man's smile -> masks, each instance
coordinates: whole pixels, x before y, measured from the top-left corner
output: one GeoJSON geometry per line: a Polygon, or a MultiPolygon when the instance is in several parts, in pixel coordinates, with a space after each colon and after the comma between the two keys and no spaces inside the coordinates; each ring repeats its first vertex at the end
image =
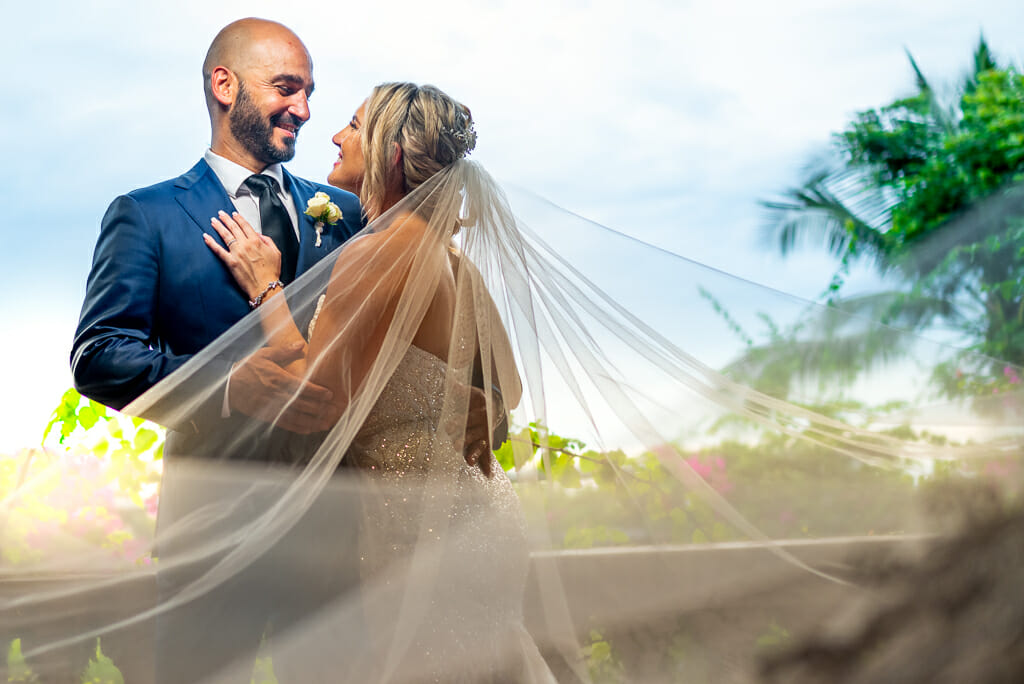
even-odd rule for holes
{"type": "Polygon", "coordinates": [[[273,121],[274,127],[283,131],[291,138],[295,138],[302,123],[297,123],[279,118],[273,121]]]}

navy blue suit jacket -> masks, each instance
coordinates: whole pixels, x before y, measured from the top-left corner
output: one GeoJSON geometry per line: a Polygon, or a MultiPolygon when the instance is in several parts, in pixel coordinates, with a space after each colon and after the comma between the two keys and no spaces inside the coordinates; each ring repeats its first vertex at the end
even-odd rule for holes
{"type": "MultiPolygon", "coordinates": [[[[248,300],[222,262],[203,242],[204,231],[220,241],[209,220],[220,210],[232,211],[232,202],[209,165],[203,159],[183,176],[120,196],[112,202],[103,219],[71,357],[75,386],[82,394],[119,410],[179,367],[249,312],[248,300]]],[[[299,250],[296,274],[301,274],[362,228],[358,199],[350,193],[297,178],[285,171],[284,176],[296,206],[299,223],[299,250]],[[324,228],[321,247],[315,247],[314,220],[303,214],[308,199],[318,191],[327,192],[344,213],[341,222],[324,228]]],[[[234,359],[220,359],[211,364],[209,375],[225,377],[234,359]]],[[[209,419],[219,416],[223,392],[201,412],[209,419]]],[[[161,423],[161,415],[146,416],[161,423]]]]}

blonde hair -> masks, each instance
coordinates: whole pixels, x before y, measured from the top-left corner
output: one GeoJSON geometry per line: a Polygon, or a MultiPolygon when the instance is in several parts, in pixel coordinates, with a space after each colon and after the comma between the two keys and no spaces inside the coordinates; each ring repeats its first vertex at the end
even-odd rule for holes
{"type": "Polygon", "coordinates": [[[465,156],[475,145],[475,134],[470,110],[434,86],[397,82],[381,84],[375,87],[366,104],[365,119],[361,128],[361,145],[366,166],[359,198],[368,217],[374,218],[382,213],[386,190],[392,174],[393,143],[397,143],[402,150],[402,168],[404,192],[408,193],[439,171],[465,156]]]}

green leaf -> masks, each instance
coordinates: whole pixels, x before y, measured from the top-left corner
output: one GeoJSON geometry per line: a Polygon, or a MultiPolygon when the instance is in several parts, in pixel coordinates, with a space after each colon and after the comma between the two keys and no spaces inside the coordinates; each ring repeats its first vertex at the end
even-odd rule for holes
{"type": "Polygon", "coordinates": [[[250,684],[278,684],[278,680],[273,668],[272,658],[269,656],[260,656],[255,659],[250,684]]]}
{"type": "Polygon", "coordinates": [[[54,426],[60,425],[60,437],[59,442],[63,443],[64,439],[73,432],[78,423],[77,409],[82,397],[73,388],[65,391],[60,403],[54,411],[51,420],[45,429],[42,440],[44,441],[54,426]]]}
{"type": "Polygon", "coordinates": [[[100,641],[97,637],[95,655],[89,662],[81,676],[81,684],[124,684],[124,678],[122,674],[110,658],[104,655],[101,649],[100,641]]]}
{"type": "Polygon", "coordinates": [[[60,443],[63,443],[65,438],[66,438],[76,429],[78,422],[77,414],[66,418],[61,424],[61,432],[60,443]]]}
{"type": "MultiPolygon", "coordinates": [[[[108,407],[96,401],[89,399],[89,406],[95,413],[98,418],[102,418],[109,419],[108,412],[108,407]]],[[[135,420],[144,420],[142,419],[132,419],[135,420]]]]}
{"type": "Polygon", "coordinates": [[[95,410],[90,406],[85,406],[78,413],[78,421],[85,430],[91,429],[99,420],[99,416],[95,410]]]}
{"type": "Polygon", "coordinates": [[[153,430],[146,428],[137,430],[134,441],[134,448],[137,453],[141,453],[147,450],[155,444],[159,438],[159,435],[153,430]]]}
{"type": "Polygon", "coordinates": [[[267,627],[261,637],[260,644],[255,658],[251,675],[250,684],[278,684],[278,680],[274,671],[272,659],[268,642],[268,637],[269,627],[267,627]]]}
{"type": "Polygon", "coordinates": [[[789,631],[772,621],[768,626],[765,632],[757,637],[755,644],[758,650],[773,650],[785,645],[791,641],[791,635],[789,631]]]}
{"type": "Polygon", "coordinates": [[[34,683],[39,681],[38,677],[31,669],[26,662],[22,654],[20,638],[15,638],[9,646],[6,659],[7,681],[13,683],[34,683]]]}
{"type": "Polygon", "coordinates": [[[507,472],[511,471],[515,468],[514,453],[511,439],[508,439],[494,452],[495,458],[501,467],[507,472]]]}
{"type": "Polygon", "coordinates": [[[82,397],[73,387],[64,393],[59,404],[52,414],[52,417],[44,430],[42,441],[45,441],[51,430],[56,424],[61,424],[61,442],[63,442],[63,438],[73,430],[64,431],[64,425],[65,421],[70,420],[74,421],[77,409],[82,397]]]}

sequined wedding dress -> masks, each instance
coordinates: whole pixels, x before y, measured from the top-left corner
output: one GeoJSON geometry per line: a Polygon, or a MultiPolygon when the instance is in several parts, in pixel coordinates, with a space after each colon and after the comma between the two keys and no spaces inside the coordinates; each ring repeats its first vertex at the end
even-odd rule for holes
{"type": "Polygon", "coordinates": [[[377,644],[380,675],[390,681],[487,682],[555,682],[553,676],[523,624],[523,593],[529,564],[523,513],[509,478],[495,462],[491,478],[466,463],[461,453],[437,433],[445,395],[446,362],[419,347],[410,346],[370,413],[350,451],[349,462],[363,470],[367,483],[359,545],[360,571],[367,595],[365,609],[371,640],[377,644]],[[429,527],[438,523],[447,528],[432,536],[429,527]],[[416,573],[407,572],[413,563],[419,563],[416,573]],[[403,584],[409,576],[417,577],[415,583],[403,584]],[[429,544],[445,538],[435,549],[429,544]]]}

